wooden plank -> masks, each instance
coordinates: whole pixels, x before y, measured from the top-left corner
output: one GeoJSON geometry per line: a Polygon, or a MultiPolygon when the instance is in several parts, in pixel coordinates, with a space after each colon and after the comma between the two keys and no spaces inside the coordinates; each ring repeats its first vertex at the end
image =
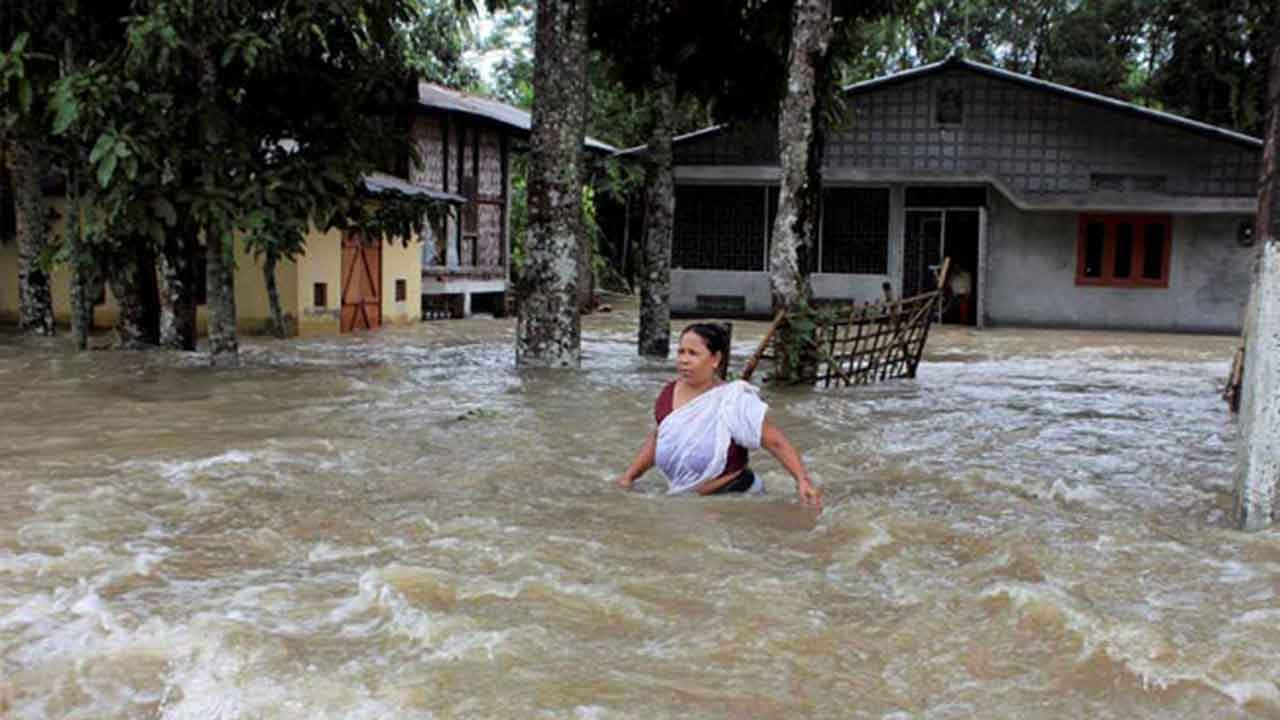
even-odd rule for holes
{"type": "Polygon", "coordinates": [[[760,360],[768,348],[780,324],[784,321],[786,314],[785,309],[780,309],[776,314],[764,337],[761,341],[756,351],[744,367],[741,379],[746,380],[750,380],[760,360]]]}

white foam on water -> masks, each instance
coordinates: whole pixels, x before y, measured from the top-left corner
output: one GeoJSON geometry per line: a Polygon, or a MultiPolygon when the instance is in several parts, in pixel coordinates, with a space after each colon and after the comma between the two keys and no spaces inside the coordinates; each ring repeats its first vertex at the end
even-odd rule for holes
{"type": "Polygon", "coordinates": [[[319,672],[312,665],[308,672],[270,673],[261,670],[275,658],[270,650],[244,648],[243,643],[229,642],[218,621],[205,621],[186,632],[184,652],[172,665],[161,707],[161,717],[167,720],[237,720],[250,717],[300,717],[322,719],[380,720],[384,718],[408,718],[412,720],[428,720],[434,716],[429,711],[405,707],[391,698],[375,697],[359,679],[346,677],[343,673],[319,672]]]}
{"type": "Polygon", "coordinates": [[[1224,683],[1208,683],[1213,687],[1231,699],[1238,705],[1244,706],[1252,702],[1264,702],[1274,706],[1280,706],[1280,690],[1274,681],[1264,680],[1247,680],[1224,683]]]}
{"type": "Polygon", "coordinates": [[[379,548],[373,547],[356,548],[333,545],[327,542],[320,542],[315,545],[308,554],[307,558],[309,562],[317,563],[338,560],[366,557],[379,553],[379,548]]]}
{"type": "Polygon", "coordinates": [[[1048,584],[997,582],[982,593],[984,597],[1007,597],[1018,610],[1034,609],[1042,612],[1047,611],[1058,616],[1065,627],[1081,639],[1082,648],[1077,660],[1083,662],[1098,652],[1123,665],[1137,678],[1144,688],[1165,688],[1182,680],[1205,681],[1207,669],[1203,667],[1185,668],[1184,659],[1176,651],[1173,643],[1152,625],[1118,620],[1105,616],[1059,587],[1048,584]]]}
{"type": "Polygon", "coordinates": [[[1072,485],[1059,478],[1054,480],[1045,493],[1046,498],[1059,500],[1063,502],[1076,503],[1096,507],[1105,507],[1111,505],[1107,500],[1105,495],[1095,487],[1081,483],[1072,485]]]}
{"type": "Polygon", "coordinates": [[[1275,627],[1280,625],[1280,608],[1267,608],[1248,611],[1239,616],[1232,618],[1230,622],[1234,625],[1245,624],[1267,624],[1275,627]]]}

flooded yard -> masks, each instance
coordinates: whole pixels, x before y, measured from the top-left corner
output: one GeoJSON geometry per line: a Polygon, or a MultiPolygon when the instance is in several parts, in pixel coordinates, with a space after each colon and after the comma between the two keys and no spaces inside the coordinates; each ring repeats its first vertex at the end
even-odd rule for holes
{"type": "MultiPolygon", "coordinates": [[[[640,718],[1280,717],[1280,544],[1275,533],[1238,534],[1229,525],[1236,427],[1218,396],[1235,340],[1214,337],[944,328],[934,334],[918,380],[839,390],[764,389],[770,412],[827,490],[821,513],[798,505],[790,479],[766,452],[752,454],[769,492],[761,497],[668,498],[656,469],[629,494],[613,486],[652,422],[652,403],[672,364],[635,357],[633,311],[586,318],[582,372],[514,370],[511,321],[481,319],[317,340],[247,342],[240,372],[210,373],[201,356],[161,353],[70,353],[64,342],[0,337],[0,718],[640,718]]],[[[735,369],[753,348],[764,324],[736,323],[735,369]]]]}

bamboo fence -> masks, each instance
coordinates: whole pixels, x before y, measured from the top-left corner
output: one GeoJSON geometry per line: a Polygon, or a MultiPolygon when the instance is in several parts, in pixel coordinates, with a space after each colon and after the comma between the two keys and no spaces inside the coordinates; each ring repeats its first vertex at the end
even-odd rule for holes
{"type": "MultiPolygon", "coordinates": [[[[815,316],[815,327],[805,354],[818,358],[818,362],[805,369],[795,381],[801,383],[819,384],[823,387],[867,384],[891,379],[915,377],[932,324],[937,317],[950,271],[950,258],[942,263],[935,289],[896,301],[879,301],[826,308],[815,316]]],[[[755,353],[748,361],[741,375],[742,379],[749,380],[761,362],[767,360],[777,364],[781,351],[779,330],[790,321],[785,310],[779,310],[755,353]]]]}

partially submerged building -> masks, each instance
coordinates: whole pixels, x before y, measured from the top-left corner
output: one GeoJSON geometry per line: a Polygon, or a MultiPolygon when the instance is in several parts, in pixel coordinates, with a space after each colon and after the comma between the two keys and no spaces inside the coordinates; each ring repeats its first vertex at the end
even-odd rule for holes
{"type": "MultiPolygon", "coordinates": [[[[343,333],[419,322],[427,312],[458,318],[470,315],[474,304],[499,314],[503,309],[510,276],[510,199],[512,154],[526,151],[532,122],[527,112],[491,99],[469,95],[427,83],[418,84],[418,100],[408,117],[419,157],[415,164],[407,155],[364,180],[364,189],[373,199],[385,192],[428,197],[452,205],[447,221],[415,238],[399,238],[387,243],[370,242],[357,233],[311,229],[303,256],[277,264],[276,277],[282,308],[292,332],[303,334],[343,333]]],[[[270,314],[261,261],[236,243],[236,299],[238,331],[249,335],[268,331],[270,314]]],[[[0,322],[16,322],[19,308],[17,247],[0,243],[0,322]]],[[[69,269],[56,267],[51,278],[55,317],[60,324],[70,321],[69,269]]],[[[95,327],[111,327],[118,320],[119,308],[108,284],[100,295],[94,313],[95,327]]],[[[588,137],[585,148],[601,155],[613,153],[613,147],[588,137]]],[[[206,318],[203,293],[198,293],[197,331],[205,334],[206,318]]],[[[49,199],[59,208],[60,190],[49,199]]],[[[52,230],[61,232],[62,221],[57,219],[52,230]]],[[[194,260],[203,268],[203,251],[194,260]]]]}
{"type": "MultiPolygon", "coordinates": [[[[427,311],[443,312],[458,317],[470,316],[472,309],[502,312],[510,276],[510,231],[511,163],[513,154],[527,150],[531,129],[530,113],[494,99],[472,95],[428,83],[421,83],[413,132],[422,164],[412,169],[408,179],[421,187],[461,195],[465,200],[458,215],[449,219],[445,226],[434,230],[421,246],[423,304],[427,311]]],[[[615,148],[588,136],[584,149],[602,156],[615,152],[615,148]]]]}
{"type": "MultiPolygon", "coordinates": [[[[812,286],[816,299],[865,301],[879,298],[885,282],[900,296],[932,287],[932,271],[945,255],[971,277],[972,294],[967,323],[1189,331],[1238,332],[1249,290],[1253,218],[1262,141],[1240,133],[962,59],[952,59],[846,87],[847,127],[829,134],[824,159],[820,238],[812,262],[812,286]]],[[[672,308],[685,314],[769,314],[768,252],[780,178],[776,128],[758,125],[712,128],[675,138],[676,205],[672,260],[672,308]]]]}

